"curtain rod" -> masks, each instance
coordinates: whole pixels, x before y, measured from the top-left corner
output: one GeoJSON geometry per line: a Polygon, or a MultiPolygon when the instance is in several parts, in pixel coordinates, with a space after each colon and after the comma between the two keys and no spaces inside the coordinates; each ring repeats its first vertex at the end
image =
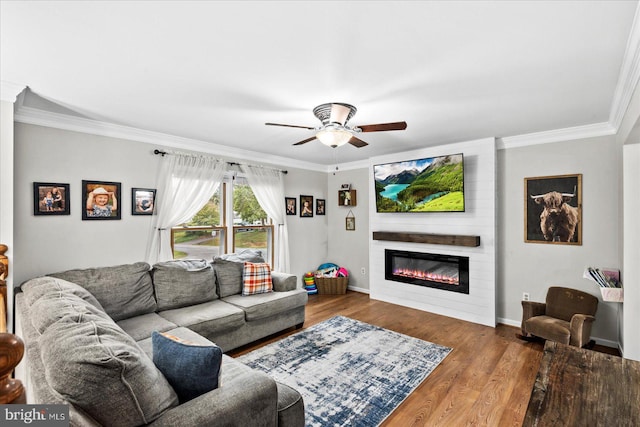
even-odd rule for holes
{"type": "MultiPolygon", "coordinates": [[[[244,165],[249,166],[258,167],[267,169],[271,169],[273,168],[270,168],[258,165],[253,165],[243,164],[235,162],[231,162],[227,161],[226,163],[230,166],[244,165]]],[[[170,155],[174,153],[172,153],[155,149],[153,153],[156,155],[160,155],[163,157],[166,155],[170,155]]],[[[273,169],[274,170],[278,171],[284,174],[288,174],[288,171],[286,170],[273,169]]]]}

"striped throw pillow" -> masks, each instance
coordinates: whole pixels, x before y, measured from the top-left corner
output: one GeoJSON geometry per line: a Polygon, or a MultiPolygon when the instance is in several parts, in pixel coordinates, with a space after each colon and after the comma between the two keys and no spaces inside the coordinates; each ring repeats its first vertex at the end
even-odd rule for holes
{"type": "Polygon", "coordinates": [[[273,288],[270,266],[268,263],[257,263],[245,262],[243,270],[243,286],[242,295],[244,296],[256,294],[272,292],[273,288]]]}

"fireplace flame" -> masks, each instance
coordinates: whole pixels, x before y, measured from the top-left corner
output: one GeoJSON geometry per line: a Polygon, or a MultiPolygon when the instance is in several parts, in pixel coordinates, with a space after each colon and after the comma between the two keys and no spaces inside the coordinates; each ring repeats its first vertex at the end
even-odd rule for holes
{"type": "Polygon", "coordinates": [[[455,277],[426,271],[410,269],[395,269],[393,272],[394,275],[415,279],[430,281],[444,284],[453,285],[459,285],[459,276],[456,275],[455,277]]]}

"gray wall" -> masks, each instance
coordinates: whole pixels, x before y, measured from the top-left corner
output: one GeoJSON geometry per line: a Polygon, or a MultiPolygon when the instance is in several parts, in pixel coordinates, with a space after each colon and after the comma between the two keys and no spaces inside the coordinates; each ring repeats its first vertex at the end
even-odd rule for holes
{"type": "MultiPolygon", "coordinates": [[[[520,321],[522,313],[520,301],[524,292],[529,292],[533,301],[544,301],[548,286],[558,285],[576,288],[600,297],[599,288],[592,282],[581,277],[586,266],[621,268],[620,238],[621,232],[621,185],[622,153],[621,145],[612,136],[499,150],[498,155],[498,231],[499,237],[497,310],[498,318],[506,322],[520,321]],[[582,173],[583,193],[583,241],[582,246],[524,243],[524,178],[582,173]]],[[[597,317],[592,334],[608,345],[615,345],[618,341],[618,313],[621,304],[600,301],[597,317]]]]}
{"type": "Polygon", "coordinates": [[[328,261],[346,268],[349,272],[349,288],[364,292],[369,292],[369,251],[368,236],[370,235],[368,210],[369,198],[368,168],[348,170],[339,170],[328,174],[328,189],[329,195],[327,199],[328,227],[328,261]],[[350,184],[352,189],[356,190],[356,205],[351,207],[339,206],[338,193],[342,184],[350,184]],[[355,230],[346,231],[345,220],[350,211],[355,215],[355,230]]]}
{"type": "MultiPolygon", "coordinates": [[[[15,237],[13,263],[14,284],[18,285],[25,280],[43,274],[73,268],[105,266],[144,260],[150,223],[150,216],[131,216],[131,187],[155,188],[156,173],[160,157],[152,153],[156,146],[144,143],[26,124],[15,123],[15,174],[14,225],[15,237]],[[82,221],[81,183],[83,179],[121,182],[122,195],[119,201],[122,220],[82,221]],[[33,182],[70,183],[70,216],[33,216],[33,182]]],[[[306,271],[314,268],[327,258],[327,230],[325,217],[304,218],[288,217],[292,272],[301,276],[306,271]]],[[[287,167],[289,173],[285,179],[286,194],[297,197],[302,193],[322,198],[326,195],[326,173],[312,172],[287,167]]]]}
{"type": "Polygon", "coordinates": [[[155,188],[154,184],[159,157],[152,154],[154,146],[141,143],[39,126],[15,123],[15,172],[14,225],[15,229],[14,284],[18,285],[25,280],[43,274],[68,269],[112,265],[144,260],[151,217],[131,215],[131,187],[155,188]],[[82,194],[81,183],[82,179],[121,182],[121,197],[119,202],[122,220],[82,221],[82,194]],[[70,187],[69,197],[71,216],[33,216],[33,182],[69,183],[70,187]]]}
{"type": "Polygon", "coordinates": [[[321,216],[315,215],[315,199],[325,199],[328,206],[326,173],[322,172],[307,171],[287,167],[288,173],[285,179],[285,196],[297,198],[297,211],[295,216],[286,216],[289,235],[290,249],[291,273],[298,275],[300,287],[302,284],[302,279],[305,272],[315,270],[317,266],[327,261],[327,215],[321,216]],[[300,195],[314,196],[314,217],[300,217],[300,195]]]}

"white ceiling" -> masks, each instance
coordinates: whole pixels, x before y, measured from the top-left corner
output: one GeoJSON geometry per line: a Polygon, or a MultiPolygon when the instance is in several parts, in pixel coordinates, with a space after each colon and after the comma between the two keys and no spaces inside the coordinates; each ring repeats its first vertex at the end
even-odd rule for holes
{"type": "Polygon", "coordinates": [[[282,1],[203,1],[17,2],[1,0],[1,80],[27,86],[38,95],[83,116],[97,120],[262,153],[256,160],[277,156],[324,165],[357,161],[382,154],[487,137],[504,137],[608,122],[638,1],[628,1],[282,1]],[[348,102],[359,108],[351,126],[406,120],[408,129],[359,135],[371,145],[360,149],[348,145],[333,150],[315,141],[295,147],[291,144],[312,135],[310,130],[264,126],[265,121],[316,127],[319,123],[312,113],[313,106],[327,102],[348,102]]]}

